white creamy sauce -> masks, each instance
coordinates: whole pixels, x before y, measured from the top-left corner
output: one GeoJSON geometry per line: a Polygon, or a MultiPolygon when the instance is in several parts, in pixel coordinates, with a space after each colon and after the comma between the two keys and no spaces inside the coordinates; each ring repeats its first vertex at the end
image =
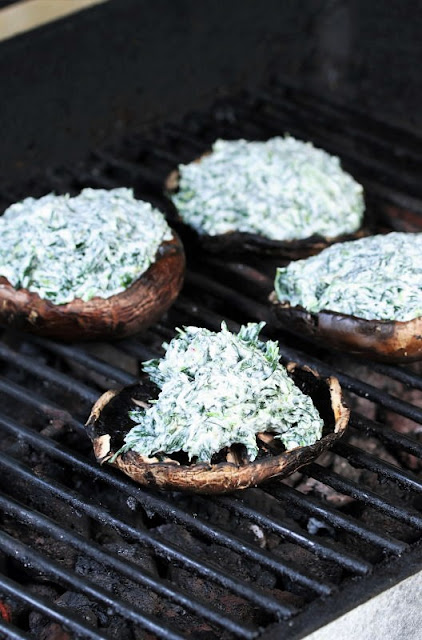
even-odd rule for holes
{"type": "Polygon", "coordinates": [[[123,291],[142,275],[155,260],[156,252],[163,241],[172,239],[172,233],[162,213],[155,209],[149,203],[134,199],[132,189],[118,188],[109,191],[86,188],[77,197],[48,195],[38,199],[28,198],[9,207],[0,218],[0,275],[6,277],[16,289],[25,288],[56,304],[63,304],[78,298],[87,301],[96,296],[106,298],[123,291]]]}
{"type": "Polygon", "coordinates": [[[265,431],[274,433],[288,449],[312,444],[322,436],[323,422],[310,397],[303,394],[288,375],[286,370],[279,362],[279,352],[277,342],[260,342],[258,335],[264,323],[243,325],[237,335],[231,333],[223,322],[221,331],[216,333],[203,328],[186,327],[165,347],[166,353],[163,358],[144,363],[143,369],[160,389],[159,395],[150,408],[131,411],[129,415],[136,424],[125,437],[125,445],[118,453],[131,449],[145,456],[160,456],[181,451],[187,452],[190,460],[209,462],[213,454],[233,444],[244,444],[250,460],[254,460],[258,453],[256,434],[265,431]]]}
{"type": "Polygon", "coordinates": [[[408,321],[422,316],[422,233],[404,233],[395,232],[385,235],[378,235],[360,239],[355,241],[336,244],[326,249],[316,256],[290,263],[287,267],[278,269],[275,281],[275,288],[278,299],[294,306],[300,305],[310,312],[329,310],[370,320],[408,321]]]}
{"type": "Polygon", "coordinates": [[[212,147],[212,153],[193,163],[179,166],[180,179],[178,191],[171,197],[183,221],[193,227],[199,234],[217,235],[235,231],[254,233],[275,240],[304,239],[316,234],[326,237],[332,237],[356,231],[362,224],[364,209],[363,188],[349,174],[342,170],[338,158],[299,140],[288,136],[273,138],[265,142],[249,142],[243,139],[234,141],[217,140],[212,147]]]}

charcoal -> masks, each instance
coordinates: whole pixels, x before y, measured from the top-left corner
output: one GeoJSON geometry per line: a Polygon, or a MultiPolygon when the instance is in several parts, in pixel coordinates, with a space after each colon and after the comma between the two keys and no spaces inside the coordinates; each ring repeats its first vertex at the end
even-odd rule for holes
{"type": "Polygon", "coordinates": [[[109,542],[104,545],[106,549],[120,557],[126,558],[135,564],[147,570],[148,573],[157,576],[158,572],[156,564],[150,552],[137,544],[129,544],[121,540],[118,542],[109,542]]]}
{"type": "MultiPolygon", "coordinates": [[[[17,441],[12,437],[6,437],[8,436],[0,438],[0,450],[6,452],[10,455],[19,459],[21,458],[26,459],[30,454],[30,447],[23,441],[17,441]]],[[[13,412],[13,416],[16,420],[16,413],[13,412]]]]}
{"type": "Polygon", "coordinates": [[[114,571],[108,567],[91,558],[80,555],[77,559],[75,565],[75,572],[79,575],[83,576],[95,583],[98,586],[108,591],[112,591],[118,597],[140,608],[144,611],[151,614],[156,610],[158,596],[154,593],[114,571]]]}
{"type": "Polygon", "coordinates": [[[55,600],[56,604],[64,607],[78,613],[82,619],[90,625],[94,627],[98,627],[98,619],[94,612],[95,605],[86,595],[71,591],[67,591],[55,600]]]}
{"type": "Polygon", "coordinates": [[[162,537],[183,548],[188,550],[193,553],[198,554],[202,554],[206,545],[204,545],[191,535],[189,531],[180,525],[170,523],[161,525],[155,528],[155,531],[161,535],[162,537]]]}
{"type": "MultiPolygon", "coordinates": [[[[326,559],[319,558],[307,550],[292,543],[287,542],[279,545],[274,551],[274,555],[296,566],[305,567],[308,574],[318,580],[323,581],[330,581],[335,583],[339,582],[342,576],[343,572],[342,568],[338,564],[326,559]]],[[[288,578],[285,581],[287,588],[300,595],[304,593],[302,590],[298,590],[294,584],[290,585],[288,578]]]]}
{"type": "MultiPolygon", "coordinates": [[[[72,568],[76,557],[76,553],[74,549],[67,544],[45,535],[41,534],[31,527],[15,522],[11,519],[5,519],[3,526],[4,531],[13,537],[18,538],[20,542],[24,543],[30,547],[36,549],[45,555],[58,560],[67,568],[72,568]]],[[[20,570],[21,564],[16,562],[16,569],[20,570]]],[[[14,559],[10,559],[8,563],[14,563],[14,559]]],[[[40,580],[49,579],[39,576],[40,580]]]]}
{"type": "Polygon", "coordinates": [[[62,627],[57,623],[53,622],[45,626],[41,631],[39,636],[39,640],[72,640],[72,636],[68,632],[64,631],[62,627]]]}
{"type": "MultiPolygon", "coordinates": [[[[126,621],[119,616],[115,616],[110,618],[107,625],[107,633],[108,637],[112,640],[135,640],[136,636],[134,636],[132,629],[132,624],[126,621]]],[[[147,637],[144,631],[142,631],[139,637],[143,640],[147,637]]]]}
{"type": "MultiPolygon", "coordinates": [[[[236,616],[240,615],[242,620],[252,623],[255,621],[255,613],[252,607],[243,600],[232,594],[228,594],[225,590],[206,579],[194,575],[189,571],[173,564],[168,567],[168,578],[174,582],[188,593],[192,593],[199,599],[212,605],[228,614],[236,616]]],[[[224,567],[226,572],[249,581],[256,578],[263,569],[257,565],[255,575],[250,569],[251,563],[236,553],[224,547],[214,544],[206,545],[196,540],[182,527],[178,525],[168,524],[157,528],[163,537],[173,541],[177,540],[178,544],[200,556],[206,558],[215,565],[224,567]]],[[[266,575],[261,578],[263,582],[274,586],[275,582],[270,573],[266,571],[266,575]]]]}
{"type": "MultiPolygon", "coordinates": [[[[29,632],[30,630],[32,636],[37,639],[43,637],[49,637],[44,634],[54,633],[59,633],[62,629],[55,629],[50,632],[48,628],[52,625],[51,620],[42,614],[36,611],[30,611],[28,618],[29,632]]],[[[35,595],[40,596],[47,600],[53,602],[56,600],[58,593],[57,589],[48,584],[37,584],[33,583],[28,586],[29,591],[35,595]]]]}
{"type": "MultiPolygon", "coordinates": [[[[367,523],[370,527],[380,529],[385,534],[403,541],[410,543],[418,539],[419,535],[416,529],[401,522],[379,511],[367,507],[362,511],[361,516],[362,522],[367,523]]],[[[383,485],[383,495],[391,500],[394,495],[395,501],[405,505],[410,499],[405,492],[398,492],[396,487],[389,484],[383,485]],[[400,494],[402,498],[400,501],[400,494]]]]}
{"type": "MultiPolygon", "coordinates": [[[[226,634],[214,628],[206,622],[201,619],[200,620],[181,607],[171,602],[161,604],[161,609],[157,610],[157,615],[160,619],[164,620],[170,625],[175,627],[179,630],[187,637],[196,640],[214,640],[218,638],[222,640],[226,640],[226,634]]],[[[139,640],[145,640],[144,636],[140,636],[139,640]]],[[[195,591],[190,591],[195,595],[195,591]]],[[[138,640],[138,636],[136,636],[136,640],[138,640]]]]}
{"type": "Polygon", "coordinates": [[[301,609],[305,603],[305,599],[301,596],[297,594],[282,590],[276,588],[276,589],[267,590],[269,595],[275,598],[285,605],[289,605],[298,609],[301,609]]]}
{"type": "Polygon", "coordinates": [[[70,591],[67,591],[64,595],[57,599],[56,603],[69,609],[78,614],[84,622],[91,626],[107,629],[107,634],[110,639],[117,640],[132,640],[133,636],[131,629],[131,623],[127,622],[120,616],[110,613],[108,609],[93,601],[82,594],[70,591]]]}
{"type": "MultiPolygon", "coordinates": [[[[161,535],[170,541],[174,542],[201,557],[205,557],[218,566],[223,566],[225,570],[238,577],[248,580],[255,579],[257,570],[262,572],[262,567],[241,556],[241,555],[221,545],[213,543],[207,544],[200,542],[192,536],[189,532],[179,525],[170,524],[166,525],[162,525],[157,528],[161,535]]],[[[170,565],[170,573],[174,567],[170,565]]],[[[189,585],[184,585],[187,589],[189,585]]]]}
{"type": "MultiPolygon", "coordinates": [[[[27,505],[41,512],[45,515],[59,522],[64,524],[82,535],[89,535],[90,525],[90,519],[82,513],[76,510],[61,499],[56,497],[49,492],[48,494],[39,490],[24,479],[18,477],[11,483],[9,478],[4,478],[2,482],[7,483],[7,490],[9,494],[17,500],[25,500],[27,505]]],[[[30,452],[28,456],[35,474],[48,479],[53,485],[55,480],[59,482],[69,479],[69,474],[65,468],[60,465],[53,462],[48,458],[44,456],[40,456],[34,452],[30,452]]]]}

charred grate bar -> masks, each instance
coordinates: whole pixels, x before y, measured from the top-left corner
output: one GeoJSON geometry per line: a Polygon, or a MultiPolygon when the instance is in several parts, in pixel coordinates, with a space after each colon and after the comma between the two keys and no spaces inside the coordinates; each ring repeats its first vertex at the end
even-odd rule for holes
{"type": "Polygon", "coordinates": [[[254,631],[246,626],[239,625],[229,618],[214,612],[202,604],[193,600],[191,596],[184,593],[173,586],[169,587],[164,581],[155,579],[151,576],[140,572],[136,565],[123,562],[117,558],[105,553],[100,546],[87,541],[80,536],[75,535],[54,523],[51,519],[46,518],[39,513],[26,509],[19,503],[9,500],[0,495],[0,502],[5,513],[12,516],[28,525],[35,527],[49,535],[53,535],[56,539],[65,540],[67,544],[72,545],[98,561],[107,564],[122,575],[139,582],[163,596],[174,600],[179,604],[214,623],[222,625],[237,635],[245,637],[254,637],[254,631]]]}
{"type": "MultiPolygon", "coordinates": [[[[393,566],[398,579],[415,571],[422,524],[420,475],[422,447],[420,440],[422,375],[417,366],[401,367],[359,361],[349,356],[336,356],[274,328],[266,300],[272,284],[265,266],[196,255],[188,246],[189,269],[184,290],[168,316],[141,336],[106,345],[66,345],[5,330],[0,344],[1,470],[0,599],[10,607],[12,622],[0,621],[0,631],[8,638],[35,638],[61,628],[80,638],[131,638],[142,631],[161,638],[218,637],[277,637],[298,638],[389,585],[385,577],[393,566]],[[311,366],[325,376],[336,375],[346,390],[353,409],[350,434],[330,452],[285,482],[271,481],[261,488],[216,498],[154,492],[137,486],[123,476],[93,462],[91,448],[82,426],[91,406],[103,390],[136,381],[141,361],[159,355],[162,342],[171,338],[177,325],[200,324],[216,330],[224,319],[232,330],[245,321],[266,319],[266,336],[279,339],[282,358],[311,366]],[[344,596],[359,586],[353,600],[344,596]]],[[[369,208],[378,215],[389,207],[416,201],[420,211],[422,194],[417,178],[422,159],[422,140],[401,138],[393,128],[295,90],[277,86],[254,97],[244,95],[218,104],[211,112],[187,116],[183,124],[167,124],[148,139],[137,136],[94,154],[76,169],[56,169],[35,184],[14,186],[0,193],[4,202],[28,195],[38,196],[51,189],[75,192],[85,186],[133,186],[139,194],[166,208],[161,192],[164,176],[180,161],[187,162],[202,153],[216,137],[267,137],[288,132],[309,139],[343,157],[350,170],[366,184],[369,208]]]]}
{"type": "MultiPolygon", "coordinates": [[[[279,573],[297,581],[304,586],[314,590],[318,593],[326,595],[330,594],[330,588],[295,571],[288,564],[280,562],[276,563],[264,553],[254,549],[252,546],[237,540],[234,536],[226,534],[217,527],[209,528],[176,507],[172,506],[170,514],[168,504],[147,495],[144,503],[139,491],[131,492],[132,497],[141,503],[146,509],[155,511],[182,523],[188,527],[209,538],[228,547],[233,547],[244,555],[258,561],[279,573]]],[[[59,498],[72,504],[73,508],[83,510],[90,516],[104,521],[107,517],[105,511],[90,505],[71,493],[57,486],[51,487],[49,483],[39,479],[22,465],[5,457],[0,454],[0,465],[7,470],[10,475],[19,474],[26,477],[31,485],[38,485],[40,489],[56,494],[59,498]]],[[[171,557],[176,561],[183,560],[194,569],[205,573],[208,577],[212,577],[227,586],[231,584],[235,587],[235,582],[227,577],[224,572],[216,573],[203,561],[199,564],[189,556],[178,551],[171,545],[165,545],[146,532],[136,532],[117,520],[110,520],[109,524],[120,529],[125,529],[128,534],[141,539],[145,543],[160,551],[164,556],[171,557]]],[[[80,465],[70,451],[55,448],[53,452],[48,442],[42,442],[42,437],[37,437],[37,444],[63,460],[80,467],[86,472],[89,470],[91,476],[109,481],[109,477],[102,474],[95,465],[91,464],[80,465]]],[[[280,615],[289,615],[294,611],[268,598],[261,601],[271,610],[280,615]]],[[[34,441],[32,434],[24,432],[19,426],[0,416],[0,427],[13,431],[19,430],[21,437],[25,437],[34,441]]],[[[239,587],[238,591],[244,595],[248,594],[252,599],[260,601],[258,593],[239,587]]]]}

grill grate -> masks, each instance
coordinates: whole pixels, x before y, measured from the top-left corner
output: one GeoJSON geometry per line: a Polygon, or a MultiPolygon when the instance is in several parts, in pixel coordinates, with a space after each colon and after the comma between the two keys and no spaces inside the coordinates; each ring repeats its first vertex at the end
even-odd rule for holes
{"type": "MultiPolygon", "coordinates": [[[[395,420],[407,420],[406,426],[422,424],[421,394],[422,379],[417,366],[398,367],[337,356],[273,328],[265,299],[272,287],[267,265],[199,256],[188,247],[189,268],[183,293],[165,319],[139,337],[123,340],[111,346],[67,345],[5,331],[0,345],[1,445],[0,511],[3,525],[0,535],[0,595],[12,610],[12,624],[0,620],[2,638],[54,637],[54,625],[61,625],[75,638],[210,638],[299,637],[390,584],[392,570],[398,579],[415,571],[420,557],[422,518],[421,483],[418,471],[422,445],[416,436],[394,430],[395,420]],[[140,361],[159,355],[162,341],[172,337],[175,325],[198,324],[217,330],[223,318],[233,330],[243,321],[266,319],[266,336],[280,338],[281,357],[314,367],[323,375],[337,375],[353,406],[350,435],[333,448],[333,453],[304,468],[301,475],[286,482],[277,481],[230,496],[208,498],[175,493],[155,493],[137,486],[125,477],[95,464],[82,424],[102,389],[135,382],[140,361]]],[[[137,136],[94,154],[77,168],[56,170],[33,184],[13,186],[0,192],[4,204],[29,194],[37,196],[50,190],[75,192],[84,186],[111,187],[131,184],[138,194],[165,208],[161,193],[164,176],[179,162],[193,159],[218,136],[263,138],[286,132],[308,138],[344,158],[345,164],[366,186],[369,210],[378,222],[396,206],[422,211],[420,181],[416,179],[422,158],[422,141],[404,137],[395,128],[295,90],[275,86],[271,91],[218,103],[210,113],[190,115],[182,125],[165,125],[148,141],[137,136]]],[[[417,219],[404,215],[381,224],[401,225],[417,219]]]]}

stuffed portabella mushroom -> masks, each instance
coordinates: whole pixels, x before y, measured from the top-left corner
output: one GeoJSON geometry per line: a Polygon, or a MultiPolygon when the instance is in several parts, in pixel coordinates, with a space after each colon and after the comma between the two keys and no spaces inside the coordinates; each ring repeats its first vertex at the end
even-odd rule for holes
{"type": "Polygon", "coordinates": [[[332,246],[315,256],[295,262],[277,270],[275,281],[275,290],[271,296],[275,313],[282,326],[309,337],[325,346],[384,361],[403,362],[422,359],[422,233],[393,233],[378,235],[332,246]]]}
{"type": "Polygon", "coordinates": [[[237,335],[231,333],[223,323],[221,332],[215,333],[199,327],[187,327],[167,345],[164,358],[143,363],[145,376],[138,384],[104,394],[94,406],[87,427],[98,462],[112,464],[141,484],[162,488],[187,490],[203,493],[220,493],[248,487],[275,476],[286,476],[314,459],[344,433],[350,413],[342,402],[341,391],[337,379],[323,380],[314,372],[291,365],[286,369],[279,362],[278,343],[260,341],[257,336],[264,323],[243,326],[237,335]]]}
{"type": "Polygon", "coordinates": [[[216,252],[249,252],[291,258],[297,258],[316,253],[335,241],[350,238],[361,232],[365,208],[362,187],[349,174],[342,170],[339,159],[306,143],[288,136],[273,138],[265,142],[250,142],[242,139],[233,141],[216,140],[211,151],[188,165],[181,165],[167,177],[166,190],[177,210],[180,220],[194,231],[199,242],[208,250],[216,252]]]}
{"type": "Polygon", "coordinates": [[[0,324],[42,335],[66,340],[122,337],[144,329],[158,319],[174,301],[182,286],[185,262],[183,247],[177,235],[168,225],[163,215],[148,203],[134,199],[131,189],[96,190],[86,188],[77,197],[48,195],[38,199],[28,198],[9,207],[0,219],[0,324]]]}

